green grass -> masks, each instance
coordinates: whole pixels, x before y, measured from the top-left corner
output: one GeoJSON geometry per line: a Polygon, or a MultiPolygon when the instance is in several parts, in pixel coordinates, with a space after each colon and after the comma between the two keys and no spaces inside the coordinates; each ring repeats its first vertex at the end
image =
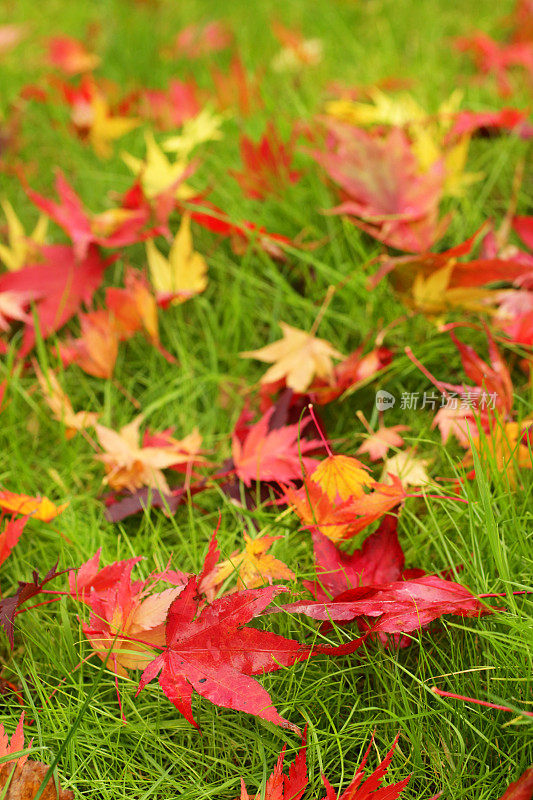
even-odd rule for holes
{"type": "MultiPolygon", "coordinates": [[[[85,4],[48,0],[38,5],[24,0],[0,8],[0,22],[30,21],[30,38],[0,64],[0,111],[6,115],[22,86],[42,75],[42,38],[60,32],[84,38],[90,23],[99,22],[95,46],[104,63],[99,72],[126,92],[138,85],[164,86],[170,77],[192,73],[205,88],[211,84],[205,62],[160,61],[157,51],[185,24],[210,18],[216,11],[233,28],[247,67],[266,70],[260,84],[266,107],[245,121],[230,120],[224,125],[225,140],[204,147],[194,186],[213,186],[211,199],[237,219],[246,217],[272,231],[294,236],[304,227],[312,238],[330,240],[317,250],[294,252],[283,266],[254,251],[241,258],[205,231],[195,230],[196,248],[209,256],[209,286],[204,295],[160,315],[162,343],[180,362],[172,367],[140,336],[121,346],[115,373],[117,381],[138,401],[152,429],[175,426],[179,438],[197,425],[214,460],[219,463],[231,453],[229,435],[244,403],[238,387],[259,381],[261,365],[236,355],[279,338],[279,320],[310,329],[330,284],[346,281],[327,310],[318,333],[348,354],[370,333],[401,317],[385,341],[398,350],[391,369],[378,381],[323,410],[328,432],[340,451],[353,453],[364,432],[354,413],[360,408],[372,419],[376,387],[396,393],[429,389],[423,377],[402,351],[407,344],[435,376],[453,383],[464,381],[458,356],[449,338],[424,316],[408,315],[385,281],[369,293],[365,282],[379,247],[348,222],[319,213],[334,200],[307,154],[299,152],[296,160],[305,177],[279,200],[246,201],[228,171],[239,168],[238,134],[241,129],[257,137],[272,114],[283,130],[296,118],[310,119],[319,110],[329,81],[361,86],[392,75],[413,80],[413,96],[432,111],[459,85],[465,92],[464,108],[498,108],[501,104],[490,84],[470,85],[471,64],[448,46],[452,37],[479,28],[497,36],[512,4],[481,0],[460,5],[439,0],[339,0],[331,3],[234,1],[225,9],[200,0],[152,4],[110,0],[85,4]],[[278,48],[268,22],[275,16],[324,42],[324,62],[297,81],[267,69],[278,48]],[[221,389],[229,389],[230,405],[220,402],[221,389]]],[[[504,600],[506,611],[477,620],[449,618],[399,651],[375,647],[343,659],[320,657],[262,678],[281,714],[309,728],[309,796],[322,796],[321,771],[337,786],[351,780],[373,730],[377,731],[372,764],[385,754],[398,730],[402,733],[389,775],[392,782],[413,773],[406,800],[425,800],[441,789],[448,800],[494,800],[532,761],[530,718],[436,697],[431,686],[521,709],[531,708],[533,605],[527,596],[504,600]]],[[[202,735],[182,719],[154,683],[135,699],[137,676],[119,682],[127,725],[121,721],[113,676],[93,660],[74,669],[89,653],[73,601],[63,600],[19,616],[14,651],[0,638],[2,676],[21,684],[36,757],[50,764],[57,756],[61,780],[82,798],[235,798],[242,775],[251,793],[263,787],[284,742],[291,758],[299,746],[298,738],[253,717],[215,707],[197,697],[193,707],[202,735]]],[[[0,486],[71,502],[66,511],[49,525],[32,520],[0,574],[5,596],[36,567],[44,572],[59,558],[60,568],[76,566],[102,547],[102,563],[144,554],[140,574],[164,566],[171,554],[174,568],[191,571],[200,568],[210,535],[221,512],[220,543],[225,556],[238,547],[248,517],[214,489],[169,517],[155,510],[113,526],[106,522],[100,499],[102,470],[82,436],[67,440],[40,397],[31,373],[15,369],[8,379],[7,401],[0,415],[0,486]]],[[[490,463],[464,491],[466,502],[408,499],[399,524],[408,565],[434,571],[463,563],[459,579],[478,593],[527,589],[532,563],[532,473],[523,471],[515,487],[490,463]]],[[[50,193],[55,165],[63,169],[91,211],[109,208],[108,193],[127,190],[132,178],[119,156],[121,149],[143,155],[143,127],[121,139],[110,162],[103,162],[68,132],[66,109],[33,103],[24,108],[19,152],[4,159],[26,163],[31,186],[50,193]]],[[[506,137],[472,142],[468,170],[485,172],[483,181],[450,206],[456,213],[441,247],[459,243],[488,217],[501,218],[507,209],[516,162],[526,153],[525,143],[506,137]]],[[[104,425],[120,427],[137,413],[114,382],[99,381],[70,366],[60,378],[76,409],[99,410],[104,425]]],[[[386,414],[387,424],[409,423],[407,441],[432,459],[431,474],[453,477],[461,454],[459,447],[442,448],[428,412],[401,411],[397,406],[386,414]]],[[[252,513],[262,530],[282,536],[273,551],[303,578],[313,576],[310,538],[289,515],[281,519],[269,508],[252,513]]],[[[12,173],[0,171],[0,187],[27,226],[38,215],[12,173]]],[[[274,631],[301,639],[314,635],[313,623],[279,615],[267,623],[274,631]]],[[[531,392],[509,349],[520,418],[532,413],[531,392]]],[[[0,698],[0,719],[11,734],[21,710],[12,694],[0,698]]],[[[127,247],[127,262],[144,267],[144,248],[127,247]]],[[[485,353],[482,334],[464,330],[458,334],[485,353]]],[[[109,283],[120,284],[125,259],[109,270],[109,283]]],[[[529,200],[524,183],[518,209],[526,214],[529,200]]],[[[45,348],[47,362],[55,367],[53,340],[45,348]]],[[[525,89],[512,103],[524,107],[530,102],[525,89]]],[[[332,631],[330,641],[339,642],[347,632],[332,631]]],[[[1,369],[9,375],[9,357],[1,369]]]]}

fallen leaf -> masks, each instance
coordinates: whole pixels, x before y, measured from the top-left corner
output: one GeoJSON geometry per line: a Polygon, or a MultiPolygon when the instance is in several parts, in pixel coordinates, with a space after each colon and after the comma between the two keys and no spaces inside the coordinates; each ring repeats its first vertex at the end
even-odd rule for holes
{"type": "Polygon", "coordinates": [[[380,425],[377,431],[368,435],[363,443],[357,450],[357,454],[368,454],[371,461],[382,460],[386,458],[387,453],[390,448],[399,448],[403,446],[405,442],[400,433],[409,429],[409,426],[404,425],[388,426],[380,425]]]}
{"type": "Polygon", "coordinates": [[[506,791],[499,800],[532,800],[533,796],[533,766],[525,770],[518,780],[510,785],[506,791]]]}
{"type": "Polygon", "coordinates": [[[281,536],[262,536],[252,539],[248,534],[244,533],[245,548],[242,552],[236,551],[230,558],[219,563],[203,580],[201,584],[202,591],[207,594],[208,598],[215,595],[222,584],[233,574],[237,575],[236,590],[256,588],[266,583],[271,584],[275,581],[287,580],[292,581],[295,577],[294,573],[283,563],[267,552],[272,545],[281,536]]]}
{"type": "Polygon", "coordinates": [[[333,369],[332,359],[342,359],[343,357],[330,343],[311,334],[281,322],[280,326],[283,334],[283,338],[258,350],[242,352],[240,357],[254,358],[264,362],[273,364],[261,378],[261,383],[269,383],[284,378],[288,387],[299,393],[304,393],[316,377],[328,380],[332,379],[333,369]]]}
{"type": "Polygon", "coordinates": [[[368,468],[358,460],[349,456],[332,454],[322,461],[310,475],[311,480],[318,485],[327,495],[331,501],[339,500],[343,501],[363,495],[365,487],[370,487],[376,482],[368,472],[368,468]]]}
{"type": "Polygon", "coordinates": [[[418,457],[414,449],[402,451],[389,458],[384,462],[382,480],[385,483],[392,483],[392,476],[397,477],[401,482],[403,486],[421,486],[430,483],[431,479],[426,472],[426,468],[429,464],[431,460],[418,457]]]}
{"type": "Polygon", "coordinates": [[[100,58],[96,55],[88,52],[82,42],[67,36],[56,36],[49,40],[48,47],[48,59],[51,64],[69,75],[73,75],[84,72],[91,72],[99,66],[100,62],[100,58]]]}
{"type": "Polygon", "coordinates": [[[57,506],[46,497],[34,497],[22,494],[14,493],[5,489],[0,489],[0,508],[10,513],[30,517],[37,520],[45,522],[50,522],[64,510],[69,505],[67,503],[57,506]]]}
{"type": "Polygon", "coordinates": [[[283,773],[283,768],[286,745],[282,748],[275,767],[272,773],[266,781],[264,793],[259,793],[251,798],[248,793],[243,779],[241,777],[241,795],[240,800],[300,800],[308,784],[306,760],[306,736],[304,731],[302,745],[296,757],[289,767],[288,775],[283,773]]]}
{"type": "MultiPolygon", "coordinates": [[[[4,528],[0,533],[0,565],[5,562],[11,552],[18,542],[27,521],[27,517],[22,517],[17,520],[7,520],[4,528]]],[[[0,757],[4,755],[1,751],[1,746],[0,749],[0,757]]]]}
{"type": "Polygon", "coordinates": [[[288,482],[302,478],[302,473],[314,469],[317,461],[304,454],[322,446],[321,440],[310,440],[300,437],[310,420],[304,418],[298,423],[271,428],[271,423],[276,407],[272,407],[255,424],[244,427],[241,421],[241,427],[237,433],[238,424],[232,438],[232,456],[237,476],[249,487],[254,481],[288,482]]]}
{"type": "Polygon", "coordinates": [[[171,246],[168,259],[163,256],[150,239],[146,244],[146,250],[151,281],[157,295],[158,302],[164,305],[168,303],[176,304],[181,303],[204,291],[207,285],[207,264],[203,256],[194,250],[192,236],[190,228],[190,214],[185,213],[171,246]]]}

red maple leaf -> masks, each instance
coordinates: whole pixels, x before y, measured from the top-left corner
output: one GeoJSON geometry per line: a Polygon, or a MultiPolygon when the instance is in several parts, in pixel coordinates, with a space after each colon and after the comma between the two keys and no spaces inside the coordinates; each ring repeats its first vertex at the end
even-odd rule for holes
{"type": "Polygon", "coordinates": [[[254,425],[244,426],[238,422],[232,440],[232,454],[237,476],[249,487],[253,481],[265,481],[288,482],[300,479],[305,471],[313,470],[317,464],[315,460],[303,455],[322,446],[321,441],[304,439],[299,436],[310,421],[310,417],[295,424],[272,428],[270,424],[275,410],[274,405],[254,425]]]}
{"type": "Polygon", "coordinates": [[[353,780],[342,794],[337,794],[325,776],[321,775],[326,789],[326,796],[321,800],[368,800],[372,798],[376,800],[397,800],[409,782],[410,776],[395,784],[384,787],[380,786],[386,774],[399,738],[399,733],[395,739],[391,748],[385,757],[370,776],[364,781],[366,762],[374,740],[373,735],[366,752],[353,780]]]}
{"type": "Polygon", "coordinates": [[[273,123],[269,122],[263,135],[257,144],[247,136],[242,135],[240,141],[240,150],[244,168],[242,172],[232,171],[233,177],[237,180],[245,195],[253,199],[261,199],[270,194],[279,194],[287,184],[297,182],[301,176],[301,172],[291,169],[294,152],[294,136],[285,144],[273,123]]]}
{"type": "Polygon", "coordinates": [[[155,231],[142,231],[147,221],[145,209],[118,208],[109,210],[98,215],[89,216],[79,197],[66,180],[62,172],[58,170],[55,184],[59,202],[54,202],[29,188],[25,191],[36,206],[64,229],[72,241],[74,253],[78,259],[86,258],[90,244],[98,244],[104,247],[116,248],[135,243],[154,235],[155,231]]]}
{"type": "Polygon", "coordinates": [[[0,533],[0,565],[5,561],[17,543],[22,533],[28,517],[22,517],[17,520],[8,520],[4,528],[0,533]]]}
{"type": "Polygon", "coordinates": [[[341,552],[318,532],[314,532],[314,536],[318,583],[305,582],[317,599],[313,602],[299,602],[280,607],[280,610],[303,614],[324,622],[349,622],[357,620],[362,628],[378,634],[400,634],[420,629],[439,617],[448,614],[471,617],[492,612],[465,587],[440,575],[427,575],[421,570],[403,570],[404,558],[396,533],[397,519],[386,518],[375,533],[371,534],[360,550],[349,556],[341,552]],[[370,625],[363,617],[375,619],[370,625]]]}
{"type": "Polygon", "coordinates": [[[529,41],[518,41],[510,43],[498,42],[483,32],[477,32],[469,36],[457,38],[454,43],[456,48],[463,52],[470,52],[477,68],[484,75],[494,75],[497,81],[499,91],[502,96],[509,96],[513,91],[510,75],[510,69],[514,67],[521,67],[527,72],[530,81],[533,77],[533,43],[529,41]]]}
{"type": "MultiPolygon", "coordinates": [[[[306,731],[304,731],[302,745],[293,763],[289,766],[288,775],[284,774],[283,767],[286,745],[282,748],[275,767],[272,773],[266,782],[264,794],[255,796],[255,800],[292,800],[300,800],[308,784],[306,760],[306,731]]],[[[241,793],[240,800],[253,800],[248,793],[243,779],[241,777],[241,793]]]]}
{"type": "Polygon", "coordinates": [[[194,82],[171,79],[166,90],[144,90],[141,96],[141,113],[144,118],[151,119],[163,130],[173,129],[181,126],[188,120],[198,115],[202,107],[198,99],[198,87],[194,82]]]}
{"type": "MultiPolygon", "coordinates": [[[[113,257],[103,260],[95,246],[90,246],[86,256],[79,262],[72,247],[65,245],[50,245],[42,248],[43,261],[0,276],[0,293],[7,291],[24,295],[34,303],[40,334],[45,339],[64,325],[78,310],[82,303],[89,303],[94,293],[101,283],[106,268],[114,261],[113,257]]],[[[35,344],[36,334],[32,317],[25,326],[22,344],[19,354],[22,358],[29,353],[35,344]]]]}
{"type": "Polygon", "coordinates": [[[439,219],[439,204],[442,194],[444,175],[443,165],[438,161],[429,171],[422,172],[408,138],[402,130],[395,127],[380,137],[348,124],[336,121],[326,121],[328,132],[325,151],[314,151],[312,155],[341,190],[344,202],[327,213],[349,215],[353,223],[378,240],[396,249],[417,253],[427,250],[443,235],[449,219],[439,219]]]}
{"type": "Polygon", "coordinates": [[[267,691],[249,676],[272,671],[309,657],[311,650],[295,641],[265,631],[244,627],[246,623],[260,615],[276,595],[286,590],[282,587],[268,587],[237,592],[222,597],[200,610],[198,596],[199,589],[198,578],[194,575],[170,607],[167,618],[165,650],[145,668],[140,682],[138,692],[158,675],[161,688],[178,710],[193,726],[198,727],[192,715],[191,699],[194,691],[217,705],[250,713],[281,726],[297,730],[295,726],[277,712],[267,691]]]}

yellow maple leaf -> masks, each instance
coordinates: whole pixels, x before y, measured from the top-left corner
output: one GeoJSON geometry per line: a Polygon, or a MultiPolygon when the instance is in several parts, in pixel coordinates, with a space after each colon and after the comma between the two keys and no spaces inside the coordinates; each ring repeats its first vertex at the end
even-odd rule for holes
{"type": "Polygon", "coordinates": [[[392,97],[375,87],[367,91],[372,101],[368,103],[343,99],[331,101],[326,104],[325,110],[328,115],[357,126],[365,126],[377,124],[401,127],[418,120],[423,120],[427,117],[427,113],[414,99],[410,94],[405,93],[392,97]]]}
{"type": "Polygon", "coordinates": [[[182,442],[167,437],[168,446],[157,447],[153,446],[144,447],[139,445],[140,431],[143,415],[138,415],[132,422],[124,426],[118,431],[96,424],[95,429],[98,440],[104,452],[95,457],[104,463],[106,474],[104,482],[116,490],[128,489],[133,492],[143,486],[147,486],[168,494],[170,490],[162,470],[168,467],[198,461],[197,451],[193,453],[192,447],[201,444],[201,438],[196,430],[182,442]]]}
{"type": "Polygon", "coordinates": [[[208,141],[222,140],[223,136],[220,130],[220,128],[228,114],[215,114],[210,108],[204,108],[199,114],[184,123],[180,134],[169,138],[163,144],[163,149],[167,152],[172,152],[184,160],[188,157],[195,147],[208,141]]]}
{"type": "Polygon", "coordinates": [[[109,158],[112,154],[112,142],[126,134],[142,123],[139,119],[117,116],[113,116],[105,99],[101,94],[96,92],[91,100],[89,133],[88,138],[98,158],[109,158]]]}
{"type": "Polygon", "coordinates": [[[151,132],[145,134],[146,154],[144,159],[139,159],[126,152],[122,152],[122,158],[133,174],[139,177],[144,194],[148,199],[152,199],[169,190],[176,184],[175,197],[179,199],[186,200],[195,194],[194,190],[187,186],[183,181],[188,165],[185,159],[177,159],[172,163],[158,145],[151,132]]]}
{"type": "Polygon", "coordinates": [[[194,250],[190,224],[190,214],[186,213],[183,217],[178,231],[171,246],[168,259],[164,257],[151,239],[146,244],[146,252],[152,285],[160,297],[170,298],[170,302],[174,304],[181,303],[194,296],[204,291],[207,285],[207,274],[208,266],[203,256],[194,250]]]}
{"type": "Polygon", "coordinates": [[[316,337],[310,333],[295,328],[285,323],[279,322],[283,335],[282,339],[257,350],[239,353],[241,357],[255,358],[263,362],[273,364],[261,378],[261,383],[273,382],[285,378],[288,387],[299,393],[304,393],[315,377],[331,380],[333,372],[333,366],[332,359],[344,359],[343,355],[339,352],[327,341],[316,337]]]}
{"type": "Polygon", "coordinates": [[[261,536],[254,539],[244,532],[245,547],[243,551],[237,551],[228,559],[220,563],[202,582],[202,591],[213,597],[219,586],[234,574],[238,575],[236,590],[258,587],[266,583],[271,584],[275,580],[291,580],[295,578],[294,573],[282,562],[267,552],[273,542],[282,537],[261,536]]]}
{"type": "Polygon", "coordinates": [[[418,457],[413,449],[401,451],[385,461],[383,469],[382,481],[386,484],[390,484],[394,482],[392,476],[399,478],[403,486],[420,486],[431,482],[431,478],[427,474],[426,467],[430,464],[429,459],[425,459],[418,457]]]}
{"type": "Polygon", "coordinates": [[[368,472],[368,468],[356,458],[344,455],[330,455],[320,463],[310,477],[326,493],[330,500],[340,499],[345,500],[351,497],[360,497],[364,492],[364,487],[370,487],[376,482],[368,472]]]}
{"type": "Polygon", "coordinates": [[[426,276],[423,270],[417,272],[410,290],[411,296],[405,299],[407,303],[420,312],[430,315],[438,314],[452,308],[461,307],[468,310],[480,313],[488,313],[494,310],[490,307],[497,303],[497,294],[489,289],[474,287],[449,287],[450,280],[456,263],[453,258],[443,267],[426,276]]]}
{"type": "Polygon", "coordinates": [[[49,522],[62,512],[68,506],[68,502],[57,506],[45,496],[34,497],[21,494],[14,493],[7,490],[0,490],[0,508],[10,513],[30,516],[35,519],[45,522],[49,522]]]}
{"type": "Polygon", "coordinates": [[[0,259],[10,271],[16,271],[24,267],[40,245],[44,244],[49,220],[41,214],[31,235],[26,233],[11,204],[4,198],[0,202],[6,218],[8,231],[7,237],[8,245],[0,244],[0,259]]]}

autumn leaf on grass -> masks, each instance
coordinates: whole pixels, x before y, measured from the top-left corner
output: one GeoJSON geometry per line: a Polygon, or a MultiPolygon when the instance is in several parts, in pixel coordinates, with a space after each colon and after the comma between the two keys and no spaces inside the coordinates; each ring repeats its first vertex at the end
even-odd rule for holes
{"type": "Polygon", "coordinates": [[[530,446],[528,442],[529,434],[533,425],[533,421],[530,417],[519,422],[496,419],[490,420],[488,429],[481,436],[476,426],[470,429],[472,439],[469,445],[472,449],[467,452],[461,461],[461,465],[465,467],[472,467],[474,463],[473,451],[475,451],[488,475],[495,470],[501,475],[505,473],[508,477],[512,487],[516,484],[517,474],[520,469],[533,469],[533,462],[530,446]]]}
{"type": "MultiPolygon", "coordinates": [[[[42,261],[0,276],[0,294],[8,292],[27,298],[26,302],[33,301],[41,337],[46,338],[64,325],[79,309],[82,303],[90,303],[94,293],[101,283],[106,269],[114,259],[102,259],[94,244],[89,247],[86,257],[79,261],[72,247],[65,245],[49,245],[42,248],[42,261]]],[[[21,348],[18,355],[22,358],[28,354],[34,346],[36,337],[33,316],[30,321],[26,321],[21,348]]]]}
{"type": "Polygon", "coordinates": [[[255,424],[248,426],[237,425],[232,438],[232,456],[237,476],[249,487],[253,481],[265,481],[286,482],[301,479],[302,473],[315,468],[316,460],[304,455],[322,446],[321,440],[310,440],[300,437],[311,418],[303,419],[298,423],[273,428],[269,427],[275,412],[275,407],[271,407],[255,424]]]}
{"type": "Polygon", "coordinates": [[[12,595],[7,597],[3,597],[0,601],[0,629],[4,630],[12,648],[14,647],[14,628],[16,616],[21,613],[18,608],[30,599],[40,594],[48,583],[64,573],[57,572],[57,562],[48,572],[45,576],[41,579],[37,570],[33,570],[31,581],[19,581],[16,592],[12,595]]]}
{"type": "Polygon", "coordinates": [[[179,230],[176,234],[170,249],[168,259],[163,256],[150,239],[146,244],[146,252],[152,285],[156,291],[158,303],[162,305],[181,303],[204,291],[207,285],[207,274],[208,266],[203,256],[194,250],[192,236],[190,228],[190,214],[186,213],[183,217],[179,230]]]}
{"type": "Polygon", "coordinates": [[[364,494],[364,489],[372,486],[375,482],[372,476],[368,474],[368,467],[355,458],[344,455],[330,455],[322,461],[310,475],[311,480],[317,484],[327,495],[331,501],[340,500],[345,501],[352,497],[356,498],[364,494]]]}
{"type": "Polygon", "coordinates": [[[172,163],[153,138],[153,133],[145,134],[146,154],[144,160],[137,158],[126,152],[122,153],[122,159],[133,173],[139,180],[146,198],[151,200],[167,193],[174,199],[188,200],[196,193],[184,182],[194,169],[194,165],[190,165],[183,159],[177,159],[172,163]]]}
{"type": "Polygon", "coordinates": [[[156,301],[143,274],[128,267],[125,273],[125,287],[107,287],[105,299],[106,306],[113,316],[114,326],[120,339],[125,340],[139,330],[144,329],[150,341],[155,345],[159,345],[158,318],[156,301]]]}
{"type": "Polygon", "coordinates": [[[378,240],[397,249],[410,252],[421,252],[429,249],[443,235],[450,218],[439,218],[439,207],[444,185],[444,166],[439,162],[423,173],[406,134],[396,127],[379,138],[353,126],[331,120],[326,123],[328,134],[325,152],[314,151],[313,156],[329,176],[341,188],[343,202],[327,213],[348,215],[354,224],[378,240]]]}
{"type": "Polygon", "coordinates": [[[244,781],[241,777],[241,793],[240,800],[300,800],[308,784],[306,757],[306,733],[304,730],[302,747],[289,767],[288,774],[284,774],[283,769],[286,745],[283,746],[273,771],[266,782],[264,793],[250,796],[247,791],[244,781]]]}
{"type": "Polygon", "coordinates": [[[395,739],[391,748],[385,757],[368,778],[364,781],[366,763],[374,741],[373,736],[364,755],[363,759],[356,771],[355,778],[344,791],[336,793],[326,777],[321,775],[326,789],[326,796],[321,800],[369,800],[373,798],[383,800],[396,800],[410,781],[410,776],[396,783],[384,787],[380,787],[389,768],[400,734],[398,734],[395,739]]]}
{"type": "MultiPolygon", "coordinates": [[[[36,796],[49,769],[48,765],[41,762],[29,759],[27,755],[17,756],[19,752],[32,747],[33,739],[25,746],[23,729],[24,719],[24,712],[22,712],[17,727],[10,740],[2,724],[0,722],[0,759],[13,754],[13,758],[0,763],[0,795],[3,800],[31,800],[36,796]]],[[[63,790],[52,775],[40,795],[43,800],[73,800],[75,794],[70,790],[63,790]]]]}
{"type": "Polygon", "coordinates": [[[182,590],[188,577],[179,575],[181,585],[155,593],[150,590],[158,580],[166,580],[166,574],[151,573],[146,580],[134,581],[131,576],[134,566],[140,561],[139,557],[121,561],[99,569],[100,550],[77,570],[69,573],[69,585],[71,594],[90,608],[91,614],[88,623],[82,623],[84,633],[98,657],[105,661],[109,654],[108,666],[118,675],[126,678],[128,669],[144,669],[154,657],[154,648],[162,648],[165,642],[165,621],[169,607],[182,590]]]}
{"type": "Polygon", "coordinates": [[[370,432],[363,443],[356,452],[359,454],[368,454],[371,461],[384,460],[389,449],[394,448],[401,448],[405,443],[400,433],[409,429],[409,426],[403,425],[397,425],[388,427],[384,425],[380,425],[376,432],[370,432]]]}
{"type": "Polygon", "coordinates": [[[0,565],[5,562],[11,552],[18,542],[27,521],[27,517],[22,517],[17,520],[7,520],[5,526],[1,532],[0,530],[0,565]]]}
{"type": "Polygon", "coordinates": [[[315,377],[331,380],[333,372],[333,359],[342,359],[343,355],[336,350],[330,343],[311,334],[281,322],[280,326],[283,334],[283,338],[258,350],[242,352],[240,357],[254,358],[260,361],[273,364],[261,378],[261,383],[269,383],[284,378],[288,387],[299,393],[304,393],[312,383],[315,377]]]}
{"type": "Polygon", "coordinates": [[[369,378],[384,369],[393,360],[393,353],[389,348],[382,346],[377,346],[364,355],[364,346],[360,346],[334,367],[332,377],[326,381],[315,377],[307,392],[313,404],[323,405],[331,402],[339,397],[348,390],[356,391],[358,384],[367,382],[369,378]]]}
{"type": "Polygon", "coordinates": [[[182,81],[175,78],[169,81],[165,89],[145,89],[140,91],[140,114],[144,119],[153,121],[158,128],[165,130],[174,130],[201,113],[201,105],[198,98],[198,86],[193,79],[182,81]]]}
{"type": "Polygon", "coordinates": [[[67,503],[57,506],[46,497],[42,496],[34,497],[22,494],[17,494],[5,489],[0,489],[0,508],[8,513],[17,514],[30,517],[45,522],[49,522],[61,513],[69,505],[67,503]]]}
{"type": "MultiPolygon", "coordinates": [[[[420,629],[446,614],[470,617],[493,613],[491,609],[484,605],[466,587],[439,575],[426,575],[423,570],[404,570],[404,556],[397,538],[395,518],[386,518],[377,531],[368,537],[361,549],[350,556],[337,550],[333,544],[324,540],[318,531],[314,533],[315,555],[317,562],[317,583],[305,583],[317,599],[310,602],[303,601],[282,606],[277,612],[301,613],[326,623],[357,621],[361,629],[384,640],[388,634],[396,636],[420,629]]],[[[396,639],[398,644],[407,644],[408,640],[396,639]]]]}
{"type": "Polygon", "coordinates": [[[234,40],[233,33],[221,22],[217,20],[213,20],[203,23],[189,25],[179,31],[174,40],[172,48],[164,54],[173,60],[179,58],[192,59],[201,58],[220,51],[230,47],[234,40]]]}
{"type": "Polygon", "coordinates": [[[65,36],[57,36],[50,39],[48,43],[48,60],[53,66],[57,67],[70,76],[85,72],[91,72],[99,66],[101,59],[97,56],[88,52],[83,43],[71,37],[65,36]]]}
{"type": "Polygon", "coordinates": [[[272,26],[273,33],[283,46],[281,50],[272,59],[272,67],[277,73],[289,72],[315,66],[321,62],[323,55],[323,42],[320,38],[305,39],[299,31],[285,26],[278,21],[273,21],[272,26]]]}
{"type": "Polygon", "coordinates": [[[201,111],[183,122],[183,127],[181,133],[166,140],[163,144],[163,149],[167,152],[175,153],[178,158],[187,159],[196,147],[209,141],[218,141],[222,139],[223,135],[220,129],[227,115],[216,114],[208,108],[203,108],[201,111]]]}
{"type": "Polygon", "coordinates": [[[45,242],[48,224],[47,218],[41,214],[31,234],[27,235],[10,202],[3,198],[0,202],[7,222],[7,234],[8,244],[0,244],[0,259],[9,271],[16,271],[23,268],[29,260],[37,255],[40,247],[45,242]]]}
{"type": "Polygon", "coordinates": [[[52,201],[31,189],[26,190],[31,201],[44,213],[62,227],[71,239],[77,258],[82,259],[86,257],[90,245],[94,243],[103,247],[116,248],[135,243],[144,239],[150,232],[144,231],[146,216],[144,212],[120,207],[111,209],[96,215],[89,214],[78,196],[59,169],[56,176],[55,187],[60,202],[52,201]]]}
{"type": "Polygon", "coordinates": [[[357,532],[356,520],[351,499],[343,502],[337,503],[332,502],[324,491],[312,479],[308,478],[303,481],[303,486],[299,488],[286,487],[282,500],[294,509],[304,526],[312,530],[316,528],[333,541],[338,541],[350,537],[357,532]]]}
{"type": "Polygon", "coordinates": [[[533,796],[533,766],[531,766],[514,782],[512,783],[501,797],[500,800],[532,800],[533,796]]]}
{"type": "Polygon", "coordinates": [[[77,340],[71,337],[64,342],[59,344],[59,354],[64,366],[74,363],[89,374],[99,378],[108,379],[112,377],[117,356],[119,339],[113,316],[105,308],[78,315],[82,334],[77,340]]]}
{"type": "Polygon", "coordinates": [[[199,611],[198,599],[198,577],[192,577],[169,609],[166,627],[166,649],[143,671],[138,692],[159,675],[159,683],[163,691],[183,716],[194,726],[198,727],[192,715],[191,699],[194,691],[219,706],[247,712],[278,725],[298,731],[296,727],[277,712],[267,691],[249,676],[272,671],[309,657],[311,651],[297,642],[269,632],[247,627],[246,624],[261,614],[275,596],[284,591],[284,587],[269,587],[242,591],[226,595],[199,611]]]}
{"type": "Polygon", "coordinates": [[[69,399],[62,389],[54,373],[49,370],[45,376],[36,362],[34,362],[33,367],[45,400],[56,420],[64,425],[66,429],[66,438],[70,440],[76,433],[94,425],[98,418],[97,412],[80,411],[75,413],[69,399]]]}
{"type": "Polygon", "coordinates": [[[170,490],[162,470],[172,466],[198,460],[198,456],[180,450],[180,443],[176,441],[176,446],[166,447],[139,446],[140,426],[144,417],[140,414],[131,422],[121,428],[118,432],[98,424],[95,427],[97,438],[104,451],[95,457],[104,463],[106,474],[104,482],[117,491],[125,489],[133,492],[142,486],[148,486],[168,494],[170,490]]]}
{"type": "Polygon", "coordinates": [[[240,144],[241,156],[244,167],[242,172],[232,171],[232,175],[239,184],[245,195],[254,199],[262,199],[271,194],[279,195],[288,184],[293,184],[300,179],[301,173],[291,168],[294,152],[294,134],[286,145],[283,141],[274,124],[269,122],[265,132],[257,144],[245,135],[241,135],[240,144]]]}
{"type": "Polygon", "coordinates": [[[290,581],[295,578],[294,573],[282,562],[277,559],[267,551],[275,541],[284,537],[278,536],[268,536],[264,535],[253,539],[246,533],[244,533],[245,548],[242,552],[237,551],[228,559],[218,564],[213,571],[204,578],[201,585],[202,591],[209,596],[217,593],[219,587],[230,577],[235,574],[237,575],[236,590],[250,589],[277,581],[285,580],[290,581]]]}
{"type": "Polygon", "coordinates": [[[424,459],[417,456],[414,449],[402,451],[389,458],[384,462],[382,480],[386,484],[391,484],[394,477],[398,478],[401,482],[403,486],[421,486],[430,483],[431,479],[426,472],[426,468],[430,462],[429,459],[424,459]]]}
{"type": "Polygon", "coordinates": [[[112,114],[105,96],[97,89],[95,89],[90,105],[91,117],[88,137],[96,155],[103,160],[111,157],[113,153],[112,143],[139,126],[140,120],[112,114]]]}

